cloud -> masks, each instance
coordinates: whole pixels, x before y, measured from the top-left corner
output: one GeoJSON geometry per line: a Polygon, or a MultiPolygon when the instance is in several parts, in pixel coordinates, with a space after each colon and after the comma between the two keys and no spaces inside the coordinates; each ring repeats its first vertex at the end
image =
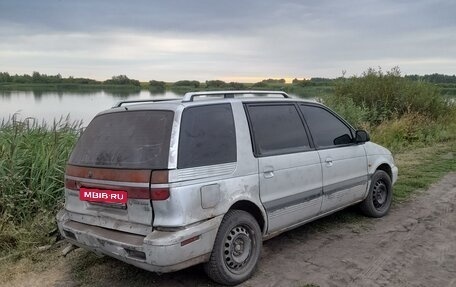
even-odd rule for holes
{"type": "Polygon", "coordinates": [[[259,77],[303,77],[316,76],[335,77],[341,75],[341,70],[347,70],[349,74],[359,73],[369,67],[381,66],[386,69],[399,65],[405,73],[431,73],[436,72],[453,74],[456,57],[456,19],[452,14],[456,9],[455,1],[271,1],[209,1],[69,1],[46,0],[42,1],[0,1],[0,69],[11,72],[28,73],[34,70],[46,73],[55,73],[104,79],[116,74],[124,74],[142,80],[156,79],[163,80],[194,79],[201,80],[223,78],[255,79],[259,77]]]}

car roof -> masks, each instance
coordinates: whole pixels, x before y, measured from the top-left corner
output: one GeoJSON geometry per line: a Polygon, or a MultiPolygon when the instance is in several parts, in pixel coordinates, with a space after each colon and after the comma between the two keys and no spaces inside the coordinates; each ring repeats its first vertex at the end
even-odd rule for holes
{"type": "Polygon", "coordinates": [[[283,102],[306,102],[315,103],[315,101],[306,100],[301,98],[291,97],[287,93],[282,91],[262,90],[231,90],[227,91],[213,91],[193,92],[187,93],[181,98],[162,98],[139,100],[132,100],[122,101],[116,104],[112,109],[119,110],[133,110],[156,109],[169,109],[174,110],[179,106],[189,106],[213,104],[224,102],[283,102]]]}

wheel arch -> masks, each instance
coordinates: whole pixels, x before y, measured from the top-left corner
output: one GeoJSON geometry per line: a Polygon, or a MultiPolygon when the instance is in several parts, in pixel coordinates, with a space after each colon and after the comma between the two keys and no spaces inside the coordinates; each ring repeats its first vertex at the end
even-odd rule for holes
{"type": "Polygon", "coordinates": [[[250,201],[246,200],[241,200],[236,202],[228,209],[231,210],[242,210],[250,214],[255,218],[258,223],[261,230],[264,233],[266,229],[266,220],[264,214],[260,208],[254,203],[250,201]]]}
{"type": "Polygon", "coordinates": [[[383,163],[379,165],[375,170],[375,171],[380,170],[381,170],[385,172],[389,175],[390,179],[393,179],[392,169],[390,165],[387,163],[383,163]]]}
{"type": "MultiPolygon", "coordinates": [[[[369,184],[366,194],[363,201],[359,205],[362,212],[367,216],[377,218],[382,217],[387,214],[390,208],[393,195],[392,184],[392,178],[393,174],[392,167],[388,163],[382,162],[370,173],[369,184]],[[389,179],[389,184],[384,182],[383,184],[386,185],[386,199],[383,201],[382,199],[385,195],[381,195],[380,199],[382,202],[379,202],[379,199],[374,193],[374,189],[376,185],[378,179],[382,178],[375,177],[376,171],[382,171],[388,175],[389,179]],[[374,202],[375,201],[381,206],[377,206],[374,202]]],[[[381,177],[386,178],[384,174],[382,174],[381,177]]]]}

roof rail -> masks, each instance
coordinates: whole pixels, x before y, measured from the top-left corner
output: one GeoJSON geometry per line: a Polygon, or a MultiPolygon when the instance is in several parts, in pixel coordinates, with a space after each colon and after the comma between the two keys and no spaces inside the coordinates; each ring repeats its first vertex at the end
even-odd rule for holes
{"type": "Polygon", "coordinates": [[[226,91],[209,91],[193,92],[189,92],[185,94],[183,99],[182,102],[193,102],[195,96],[196,97],[202,96],[213,97],[217,97],[222,96],[225,98],[234,98],[235,95],[249,94],[262,95],[269,95],[271,94],[284,96],[282,97],[286,98],[290,98],[290,96],[285,92],[281,91],[259,90],[228,90],[226,91]]]}
{"type": "Polygon", "coordinates": [[[120,107],[124,104],[137,103],[158,102],[169,101],[177,100],[181,100],[181,98],[161,98],[159,99],[138,100],[131,100],[121,101],[115,104],[112,108],[115,108],[120,107]]]}

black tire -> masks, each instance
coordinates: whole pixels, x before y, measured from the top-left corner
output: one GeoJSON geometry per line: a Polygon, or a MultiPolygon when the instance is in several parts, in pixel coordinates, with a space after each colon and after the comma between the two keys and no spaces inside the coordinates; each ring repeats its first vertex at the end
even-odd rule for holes
{"type": "Polygon", "coordinates": [[[360,208],[363,213],[367,216],[377,218],[382,217],[388,213],[392,202],[392,185],[390,176],[386,172],[381,170],[377,170],[373,175],[371,179],[371,182],[368,194],[364,201],[360,203],[360,208]]]}
{"type": "Polygon", "coordinates": [[[230,210],[224,216],[217,234],[209,262],[205,263],[204,268],[208,276],[217,283],[225,285],[236,285],[250,278],[255,270],[260,256],[262,245],[262,235],[258,223],[252,215],[242,210],[230,210]]]}

